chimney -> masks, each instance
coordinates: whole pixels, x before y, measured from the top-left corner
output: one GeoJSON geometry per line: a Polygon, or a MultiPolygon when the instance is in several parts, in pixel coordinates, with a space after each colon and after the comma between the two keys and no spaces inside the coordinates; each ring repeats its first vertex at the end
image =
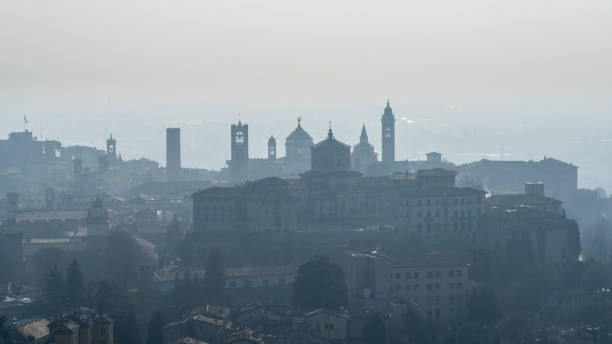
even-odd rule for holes
{"type": "Polygon", "coordinates": [[[530,195],[544,196],[544,183],[542,182],[525,182],[525,194],[530,195]]]}

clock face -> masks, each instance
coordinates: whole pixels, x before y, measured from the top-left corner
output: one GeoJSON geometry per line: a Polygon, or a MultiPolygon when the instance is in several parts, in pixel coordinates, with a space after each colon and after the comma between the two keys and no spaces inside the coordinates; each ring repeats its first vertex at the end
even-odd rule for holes
{"type": "Polygon", "coordinates": [[[236,144],[240,145],[244,144],[245,136],[244,138],[244,133],[241,131],[237,131],[235,135],[235,140],[236,144]]]}

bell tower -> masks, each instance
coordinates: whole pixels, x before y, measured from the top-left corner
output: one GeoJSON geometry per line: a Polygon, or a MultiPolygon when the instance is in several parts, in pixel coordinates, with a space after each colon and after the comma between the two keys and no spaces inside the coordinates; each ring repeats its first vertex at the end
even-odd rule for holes
{"type": "Polygon", "coordinates": [[[275,160],[276,158],[276,141],[274,137],[272,136],[271,135],[268,141],[268,160],[275,160]]]}
{"type": "Polygon", "coordinates": [[[112,137],[112,133],[109,138],[106,142],[107,146],[107,157],[108,155],[110,161],[114,161],[117,159],[116,144],[116,140],[112,137]]]}
{"type": "Polygon", "coordinates": [[[382,163],[389,164],[395,161],[395,118],[393,112],[391,108],[388,100],[381,119],[382,129],[382,163]]]}
{"type": "Polygon", "coordinates": [[[249,158],[248,151],[248,125],[244,124],[239,119],[238,123],[231,126],[231,151],[230,172],[232,181],[238,183],[245,181],[247,179],[248,171],[248,162],[249,158]]]}

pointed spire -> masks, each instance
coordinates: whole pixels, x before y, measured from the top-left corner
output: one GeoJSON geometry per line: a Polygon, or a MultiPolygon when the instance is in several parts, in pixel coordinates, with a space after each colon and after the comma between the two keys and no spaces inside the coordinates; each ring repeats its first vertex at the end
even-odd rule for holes
{"type": "Polygon", "coordinates": [[[328,139],[333,139],[334,137],[332,130],[331,121],[329,121],[329,128],[328,135],[328,139]]]}
{"type": "Polygon", "coordinates": [[[360,142],[362,143],[366,143],[368,142],[368,138],[366,129],[365,124],[363,124],[361,133],[360,138],[360,142]]]}
{"type": "Polygon", "coordinates": [[[390,102],[388,97],[387,102],[387,103],[383,113],[383,117],[394,117],[393,114],[392,108],[390,106],[390,102]]]}
{"type": "Polygon", "coordinates": [[[298,116],[297,120],[298,124],[298,127],[301,126],[301,120],[302,116],[300,116],[302,115],[298,116]]]}

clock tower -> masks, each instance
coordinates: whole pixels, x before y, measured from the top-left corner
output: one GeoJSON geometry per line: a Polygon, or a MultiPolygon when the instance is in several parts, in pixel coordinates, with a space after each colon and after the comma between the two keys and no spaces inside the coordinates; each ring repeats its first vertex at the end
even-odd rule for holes
{"type": "Polygon", "coordinates": [[[395,118],[393,112],[391,108],[388,100],[381,119],[382,129],[382,163],[389,164],[395,161],[395,118]]]}
{"type": "Polygon", "coordinates": [[[232,181],[236,183],[244,182],[247,178],[248,174],[248,163],[249,159],[248,146],[248,125],[244,124],[240,121],[237,122],[239,123],[231,125],[231,151],[230,172],[232,181]]]}

